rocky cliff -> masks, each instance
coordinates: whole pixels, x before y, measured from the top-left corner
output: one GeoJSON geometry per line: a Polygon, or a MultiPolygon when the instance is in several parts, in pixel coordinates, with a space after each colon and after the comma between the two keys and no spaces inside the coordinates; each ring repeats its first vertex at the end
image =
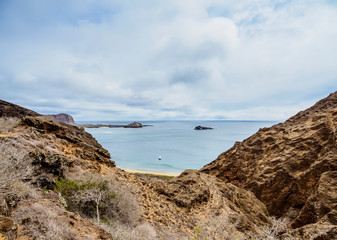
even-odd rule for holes
{"type": "Polygon", "coordinates": [[[322,221],[329,225],[325,227],[329,231],[333,231],[336,237],[336,226],[337,194],[336,190],[337,152],[337,91],[308,109],[300,112],[283,123],[261,129],[255,134],[241,142],[237,142],[232,148],[222,154],[215,160],[202,168],[200,172],[213,175],[224,181],[253,192],[266,206],[271,215],[291,217],[292,221],[292,227],[297,228],[309,224],[323,224],[322,221]]]}
{"type": "Polygon", "coordinates": [[[75,124],[75,122],[72,116],[68,114],[62,113],[58,114],[48,115],[45,115],[45,116],[54,120],[55,120],[66,123],[71,124],[75,124]]]}

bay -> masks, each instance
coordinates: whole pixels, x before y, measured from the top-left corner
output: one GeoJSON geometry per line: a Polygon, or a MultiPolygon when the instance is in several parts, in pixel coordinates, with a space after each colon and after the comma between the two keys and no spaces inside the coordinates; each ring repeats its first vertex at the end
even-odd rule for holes
{"type": "MultiPolygon", "coordinates": [[[[236,141],[241,141],[258,131],[259,128],[272,126],[275,122],[268,121],[142,121],[142,124],[153,125],[141,128],[87,128],[86,131],[92,134],[101,145],[110,152],[112,160],[116,162],[117,167],[124,169],[128,169],[160,173],[170,173],[177,174],[187,169],[199,169],[208,163],[216,159],[218,155],[232,147],[236,141]],[[215,128],[212,130],[193,130],[198,125],[215,128]],[[161,160],[158,159],[161,155],[161,160]]],[[[97,124],[127,124],[131,122],[104,121],[106,122],[94,122],[97,124]]]]}

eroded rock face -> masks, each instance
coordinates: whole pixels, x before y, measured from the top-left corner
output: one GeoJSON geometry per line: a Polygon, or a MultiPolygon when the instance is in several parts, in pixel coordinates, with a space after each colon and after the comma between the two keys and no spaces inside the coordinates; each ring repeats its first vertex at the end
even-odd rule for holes
{"type": "Polygon", "coordinates": [[[110,156],[109,152],[102,147],[93,137],[82,128],[72,125],[67,124],[49,119],[44,117],[34,117],[28,116],[22,118],[23,125],[30,126],[38,132],[42,134],[50,135],[54,135],[56,139],[62,139],[66,141],[69,146],[69,150],[74,149],[73,155],[77,155],[81,158],[100,162],[108,165],[114,167],[116,163],[110,160],[110,156]]]}
{"type": "MultiPolygon", "coordinates": [[[[302,226],[303,224],[316,222],[327,212],[327,208],[323,207],[315,208],[314,216],[309,217],[312,201],[326,202],[321,199],[316,201],[314,196],[318,197],[316,192],[323,188],[336,193],[336,189],[331,185],[336,183],[332,178],[332,172],[337,170],[337,137],[336,133],[337,125],[337,91],[328,97],[320,101],[310,108],[299,113],[285,122],[268,128],[264,128],[242,142],[238,142],[230,149],[222,154],[213,162],[203,167],[200,171],[216,176],[226,182],[230,182],[238,186],[251,191],[265,204],[270,214],[278,216],[287,216],[295,219],[299,211],[303,210],[295,221],[293,226],[302,226]],[[323,184],[322,179],[331,179],[325,182],[327,186],[323,184]],[[311,195],[313,200],[310,200],[311,195]]],[[[328,209],[333,209],[330,203],[328,209]]],[[[324,198],[331,198],[330,194],[324,198]]]]}
{"type": "Polygon", "coordinates": [[[302,227],[303,225],[315,223],[326,216],[328,222],[337,225],[337,171],[330,171],[322,174],[313,192],[307,200],[299,215],[292,224],[293,228],[302,227]]]}
{"type": "Polygon", "coordinates": [[[216,177],[201,173],[195,170],[185,170],[180,176],[169,181],[159,184],[156,189],[158,193],[167,197],[167,200],[184,209],[188,212],[188,214],[201,221],[206,221],[215,216],[230,216],[232,218],[241,222],[240,228],[248,230],[254,230],[253,226],[256,225],[260,226],[269,223],[268,213],[263,203],[258,200],[251,192],[241,189],[229,183],[225,183],[216,177]]]}

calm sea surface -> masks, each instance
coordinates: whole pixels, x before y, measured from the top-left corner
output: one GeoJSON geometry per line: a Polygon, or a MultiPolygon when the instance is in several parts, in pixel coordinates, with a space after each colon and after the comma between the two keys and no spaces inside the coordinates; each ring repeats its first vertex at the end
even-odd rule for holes
{"type": "MultiPolygon", "coordinates": [[[[144,121],[141,123],[154,125],[142,128],[87,128],[86,131],[92,134],[101,145],[110,152],[112,160],[116,162],[117,167],[128,169],[167,173],[179,173],[187,169],[199,169],[208,163],[214,160],[218,155],[227,150],[237,141],[241,141],[258,131],[259,128],[268,127],[276,123],[275,122],[261,121],[165,121],[144,121]],[[214,128],[214,130],[207,130],[197,131],[193,129],[198,125],[205,126],[214,128]],[[161,156],[161,161],[157,158],[161,156]]],[[[96,122],[94,123],[115,124],[127,124],[131,122],[96,122]]]]}

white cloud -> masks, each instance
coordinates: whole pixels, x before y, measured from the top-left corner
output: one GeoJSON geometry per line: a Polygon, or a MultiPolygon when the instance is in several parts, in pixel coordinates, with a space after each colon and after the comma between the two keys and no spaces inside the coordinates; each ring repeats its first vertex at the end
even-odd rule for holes
{"type": "Polygon", "coordinates": [[[337,80],[337,30],[335,26],[337,19],[337,5],[328,2],[279,0],[275,1],[227,1],[209,0],[187,1],[99,1],[78,1],[42,4],[38,0],[28,3],[13,1],[2,3],[0,14],[0,94],[1,98],[42,111],[71,112],[81,120],[97,118],[104,119],[166,119],[209,119],[213,118],[242,119],[283,119],[331,92],[335,91],[337,80]]]}

